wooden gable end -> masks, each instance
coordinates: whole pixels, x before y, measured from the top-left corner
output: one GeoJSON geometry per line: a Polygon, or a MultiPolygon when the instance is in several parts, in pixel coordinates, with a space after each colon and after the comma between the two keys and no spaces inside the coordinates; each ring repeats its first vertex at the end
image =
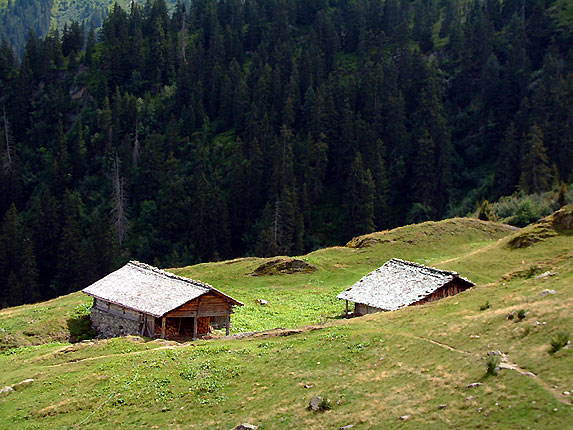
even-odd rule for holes
{"type": "Polygon", "coordinates": [[[411,304],[412,306],[419,305],[437,300],[458,294],[468,289],[473,285],[459,278],[454,278],[453,280],[447,283],[429,295],[423,298],[416,302],[411,304]]]}
{"type": "Polygon", "coordinates": [[[189,301],[181,306],[169,312],[164,316],[169,317],[181,317],[222,316],[232,314],[233,312],[232,308],[233,304],[228,298],[214,291],[209,291],[209,292],[193,300],[189,301]]]}

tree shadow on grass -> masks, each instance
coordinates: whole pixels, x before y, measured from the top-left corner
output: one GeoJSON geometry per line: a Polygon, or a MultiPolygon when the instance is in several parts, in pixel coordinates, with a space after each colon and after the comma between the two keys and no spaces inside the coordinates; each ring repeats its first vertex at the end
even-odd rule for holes
{"type": "Polygon", "coordinates": [[[84,340],[93,339],[97,334],[92,328],[89,314],[87,315],[74,315],[66,321],[69,333],[70,333],[70,342],[75,343],[80,342],[84,340]]]}

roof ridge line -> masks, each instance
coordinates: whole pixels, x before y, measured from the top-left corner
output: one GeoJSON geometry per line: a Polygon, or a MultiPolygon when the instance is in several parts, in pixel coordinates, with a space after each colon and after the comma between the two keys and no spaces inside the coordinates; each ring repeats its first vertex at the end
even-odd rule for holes
{"type": "Polygon", "coordinates": [[[197,286],[205,288],[209,290],[215,289],[211,285],[204,282],[180,276],[163,270],[145,263],[140,262],[136,260],[130,260],[128,264],[135,266],[137,268],[147,270],[157,274],[165,277],[170,278],[177,280],[197,286]]]}
{"type": "Polygon", "coordinates": [[[392,258],[392,259],[388,261],[395,261],[403,264],[412,266],[414,267],[427,269],[431,271],[436,272],[443,274],[447,274],[456,276],[460,276],[457,272],[439,269],[434,267],[428,266],[421,264],[397,258],[392,258]]]}

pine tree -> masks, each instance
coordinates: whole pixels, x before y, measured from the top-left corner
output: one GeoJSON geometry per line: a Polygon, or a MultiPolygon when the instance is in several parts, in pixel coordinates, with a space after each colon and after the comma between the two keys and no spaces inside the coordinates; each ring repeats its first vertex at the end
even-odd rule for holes
{"type": "Polygon", "coordinates": [[[110,217],[106,213],[102,213],[99,209],[92,212],[88,235],[89,242],[85,254],[85,258],[89,272],[89,276],[87,276],[86,283],[94,282],[110,273],[117,268],[119,251],[116,230],[110,217]]]}
{"type": "Polygon", "coordinates": [[[377,151],[374,166],[372,171],[376,190],[374,204],[375,224],[377,229],[383,229],[389,227],[391,224],[390,217],[389,186],[388,172],[385,157],[386,159],[386,150],[384,144],[381,140],[378,140],[377,151]]]}
{"type": "Polygon", "coordinates": [[[49,299],[54,297],[57,293],[53,288],[53,282],[56,277],[57,271],[57,263],[59,251],[60,229],[60,214],[59,203],[55,197],[51,194],[47,187],[42,187],[38,192],[31,202],[31,229],[33,233],[34,248],[36,249],[40,288],[42,299],[49,299]]]}
{"type": "Polygon", "coordinates": [[[2,164],[3,171],[5,175],[10,175],[13,173],[15,165],[15,149],[12,135],[9,123],[7,119],[5,107],[3,107],[3,122],[2,139],[3,143],[2,147],[3,151],[2,164]]]}
{"type": "Polygon", "coordinates": [[[113,178],[112,213],[113,222],[117,233],[117,239],[120,246],[125,239],[129,226],[128,218],[127,201],[124,180],[120,173],[120,167],[119,158],[116,153],[113,174],[113,178]]]}
{"type": "Polygon", "coordinates": [[[416,159],[413,169],[413,190],[412,188],[413,201],[419,203],[428,208],[431,208],[432,216],[435,216],[435,205],[434,207],[437,183],[437,171],[435,163],[435,143],[426,130],[418,140],[416,159]]]}
{"type": "Polygon", "coordinates": [[[541,130],[538,126],[534,124],[529,131],[525,145],[525,152],[522,157],[520,185],[523,190],[529,193],[539,193],[547,190],[551,183],[551,173],[548,162],[548,159],[543,141],[543,135],[541,130]]]}
{"type": "Polygon", "coordinates": [[[90,272],[85,268],[84,256],[83,235],[81,223],[81,200],[79,195],[68,190],[66,190],[61,207],[61,216],[63,220],[61,230],[60,242],[58,247],[57,276],[57,282],[58,294],[65,294],[76,291],[86,286],[87,282],[86,275],[90,272]]]}
{"type": "Polygon", "coordinates": [[[0,246],[0,278],[5,279],[6,283],[0,291],[0,304],[11,306],[37,301],[40,297],[36,259],[32,242],[23,223],[22,218],[15,206],[13,204],[7,212],[1,225],[0,246]]]}
{"type": "Polygon", "coordinates": [[[519,177],[519,168],[518,157],[520,150],[520,145],[515,127],[513,122],[511,122],[506,132],[500,147],[498,154],[494,179],[495,188],[494,195],[496,197],[512,194],[517,185],[519,177]]]}
{"type": "Polygon", "coordinates": [[[344,198],[346,225],[346,235],[351,237],[356,235],[373,232],[375,227],[374,217],[375,184],[370,170],[365,170],[361,155],[358,151],[350,167],[345,190],[344,198]]]}
{"type": "Polygon", "coordinates": [[[93,58],[93,54],[95,47],[95,30],[93,26],[93,24],[90,28],[86,45],[85,54],[85,64],[89,66],[90,64],[91,66],[93,58]]]}

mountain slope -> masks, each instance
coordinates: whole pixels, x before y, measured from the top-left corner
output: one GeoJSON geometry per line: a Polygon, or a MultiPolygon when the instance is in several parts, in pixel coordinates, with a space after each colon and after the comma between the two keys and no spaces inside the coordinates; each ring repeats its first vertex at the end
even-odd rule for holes
{"type": "MultiPolygon", "coordinates": [[[[176,271],[217,280],[248,304],[266,283],[270,314],[282,290],[288,290],[293,304],[309,288],[306,281],[313,278],[313,283],[346,284],[379,264],[387,253],[459,271],[480,285],[460,295],[422,306],[350,320],[337,320],[300,330],[278,330],[241,339],[202,341],[181,345],[170,342],[145,342],[126,338],[80,344],[49,344],[8,350],[0,358],[0,385],[13,384],[30,377],[36,382],[0,400],[0,414],[9,428],[50,427],[113,428],[231,428],[242,422],[251,422],[265,429],[302,427],[314,429],[335,428],[351,424],[356,428],[528,428],[564,428],[573,416],[570,393],[573,383],[573,353],[564,349],[549,355],[549,342],[557,333],[572,326],[573,282],[572,231],[557,228],[530,246],[514,249],[510,245],[517,236],[539,235],[538,225],[511,233],[494,224],[480,224],[489,231],[479,231],[477,222],[446,221],[412,226],[378,235],[389,239],[364,248],[330,248],[305,256],[320,269],[313,274],[280,275],[260,278],[244,276],[261,262],[253,259],[195,266],[176,271]],[[505,357],[499,376],[486,376],[487,351],[500,351],[505,357]],[[314,394],[330,398],[332,409],[320,414],[305,410],[314,394]],[[523,320],[506,320],[508,313],[522,309],[528,311],[523,320]],[[556,294],[539,294],[546,289],[554,290],[556,294]],[[554,275],[534,276],[549,271],[554,275]]],[[[0,311],[0,320],[4,332],[17,329],[6,329],[8,316],[22,322],[23,316],[41,315],[46,305],[36,304],[0,311]]],[[[74,295],[59,299],[66,303],[83,301],[74,295]]]]}
{"type": "MultiPolygon", "coordinates": [[[[492,243],[512,232],[514,228],[505,225],[471,219],[458,218],[437,222],[431,222],[399,228],[375,234],[385,238],[380,244],[362,248],[340,247],[322,249],[300,258],[320,269],[313,273],[288,276],[247,276],[256,268],[274,258],[246,258],[229,261],[202,264],[171,270],[176,274],[204,281],[245,303],[233,317],[233,331],[267,330],[277,327],[295,327],[300,325],[317,323],[341,314],[344,304],[335,298],[338,293],[392,257],[404,258],[427,264],[458,256],[492,243]],[[254,302],[259,298],[269,301],[269,306],[263,308],[254,302]]],[[[69,337],[66,319],[73,313],[75,307],[90,303],[92,299],[80,293],[75,293],[41,304],[15,307],[0,311],[0,328],[4,328],[4,336],[0,333],[0,349],[42,343],[51,340],[66,341],[69,337]]]]}
{"type": "MultiPolygon", "coordinates": [[[[14,0],[10,2],[3,0],[0,4],[0,39],[5,38],[19,53],[23,51],[29,31],[33,30],[37,37],[44,37],[51,28],[63,29],[64,25],[74,22],[84,22],[88,29],[92,24],[96,29],[101,26],[109,11],[115,3],[124,8],[128,8],[132,0],[35,0],[31,1],[21,0],[14,0]]],[[[173,0],[167,0],[168,7],[173,7],[177,2],[173,0]]],[[[145,3],[139,0],[132,1],[145,3]]]]}

